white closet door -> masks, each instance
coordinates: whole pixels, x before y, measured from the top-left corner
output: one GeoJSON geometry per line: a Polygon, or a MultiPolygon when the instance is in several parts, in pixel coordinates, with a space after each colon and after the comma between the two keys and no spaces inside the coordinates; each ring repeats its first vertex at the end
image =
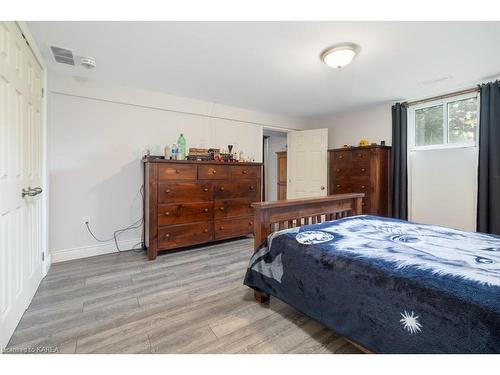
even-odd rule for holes
{"type": "Polygon", "coordinates": [[[0,348],[5,346],[32,298],[42,278],[42,203],[40,186],[42,185],[42,123],[41,119],[42,69],[28,46],[15,22],[0,22],[0,348]],[[30,194],[22,197],[23,189],[30,194]]]}
{"type": "Polygon", "coordinates": [[[315,130],[297,131],[289,132],[287,141],[288,145],[287,154],[287,174],[288,178],[287,189],[287,199],[323,196],[327,196],[327,178],[328,174],[327,165],[328,129],[313,129],[315,130]]]}

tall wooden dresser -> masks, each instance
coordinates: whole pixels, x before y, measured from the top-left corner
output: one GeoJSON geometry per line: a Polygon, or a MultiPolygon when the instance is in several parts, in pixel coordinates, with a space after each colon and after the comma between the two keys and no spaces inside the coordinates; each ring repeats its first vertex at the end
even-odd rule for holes
{"type": "Polygon", "coordinates": [[[217,162],[189,161],[174,161],[162,159],[146,158],[144,162],[145,168],[145,240],[149,259],[155,259],[159,251],[175,249],[196,244],[246,235],[253,233],[252,202],[261,201],[261,163],[240,163],[226,164],[217,162]]]}
{"type": "Polygon", "coordinates": [[[276,152],[277,158],[277,200],[285,200],[287,195],[287,151],[276,152]]]}
{"type": "Polygon", "coordinates": [[[365,197],[363,200],[363,213],[372,215],[383,216],[389,216],[389,187],[390,147],[386,146],[368,146],[364,147],[359,147],[345,148],[329,150],[329,194],[356,193],[365,193],[365,197]]]}

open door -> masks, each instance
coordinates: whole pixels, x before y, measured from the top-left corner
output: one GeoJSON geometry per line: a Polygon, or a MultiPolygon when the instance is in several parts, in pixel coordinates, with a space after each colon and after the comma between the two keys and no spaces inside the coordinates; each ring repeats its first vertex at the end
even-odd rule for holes
{"type": "Polygon", "coordinates": [[[323,196],[327,196],[327,178],[328,174],[327,165],[328,129],[316,129],[312,130],[298,131],[288,132],[288,138],[287,173],[288,177],[287,194],[287,199],[323,196]]]}

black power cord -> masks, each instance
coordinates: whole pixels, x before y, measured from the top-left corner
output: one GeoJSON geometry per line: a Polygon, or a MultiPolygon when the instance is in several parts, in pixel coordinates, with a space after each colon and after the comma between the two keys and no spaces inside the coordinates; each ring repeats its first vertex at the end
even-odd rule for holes
{"type": "MultiPolygon", "coordinates": [[[[113,232],[113,237],[108,239],[103,239],[97,238],[90,227],[88,220],[85,223],[87,230],[94,239],[98,242],[108,242],[114,239],[115,246],[118,252],[123,251],[119,247],[117,239],[118,235],[119,235],[129,230],[137,229],[142,227],[144,222],[144,210],[143,213],[143,217],[138,220],[129,226],[122,229],[119,229],[113,232]]],[[[145,249],[144,242],[144,230],[141,235],[141,241],[132,246],[132,250],[135,252],[141,252],[145,249]],[[137,244],[142,246],[140,248],[136,248],[137,244]]],[[[140,189],[140,193],[144,202],[144,185],[142,185],[140,189]]]]}

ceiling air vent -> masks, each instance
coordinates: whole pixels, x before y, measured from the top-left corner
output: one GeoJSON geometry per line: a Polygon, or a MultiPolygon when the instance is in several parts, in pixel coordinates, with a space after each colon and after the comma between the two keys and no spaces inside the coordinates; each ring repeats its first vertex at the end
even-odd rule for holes
{"type": "Polygon", "coordinates": [[[53,46],[50,47],[53,56],[56,62],[75,66],[74,56],[72,51],[67,49],[53,46]]]}

